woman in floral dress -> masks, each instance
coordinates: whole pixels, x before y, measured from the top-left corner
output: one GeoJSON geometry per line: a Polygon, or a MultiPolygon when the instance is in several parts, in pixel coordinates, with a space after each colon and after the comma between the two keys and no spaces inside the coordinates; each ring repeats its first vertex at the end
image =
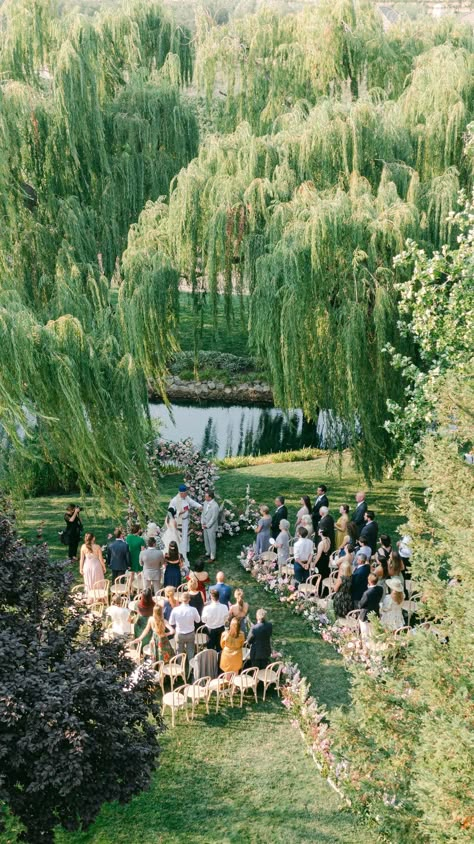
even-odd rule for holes
{"type": "Polygon", "coordinates": [[[170,636],[174,636],[174,630],[163,617],[163,608],[159,605],[155,605],[153,612],[153,616],[149,619],[148,623],[141,635],[130,643],[133,645],[143,640],[151,631],[150,650],[151,657],[155,661],[169,662],[174,653],[170,643],[170,636]]]}

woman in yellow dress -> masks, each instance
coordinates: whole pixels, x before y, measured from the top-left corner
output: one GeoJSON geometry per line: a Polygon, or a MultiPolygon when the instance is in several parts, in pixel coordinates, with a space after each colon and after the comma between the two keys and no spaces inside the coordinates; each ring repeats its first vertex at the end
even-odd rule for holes
{"type": "Polygon", "coordinates": [[[221,646],[222,650],[220,663],[221,671],[226,673],[229,672],[239,672],[243,664],[243,653],[242,651],[245,640],[244,634],[240,629],[240,619],[233,617],[230,623],[228,631],[224,631],[221,636],[221,646]]]}
{"type": "Polygon", "coordinates": [[[349,505],[344,504],[339,507],[340,516],[335,525],[336,534],[335,537],[335,545],[337,551],[343,546],[345,538],[347,534],[347,528],[349,521],[349,505]]]}

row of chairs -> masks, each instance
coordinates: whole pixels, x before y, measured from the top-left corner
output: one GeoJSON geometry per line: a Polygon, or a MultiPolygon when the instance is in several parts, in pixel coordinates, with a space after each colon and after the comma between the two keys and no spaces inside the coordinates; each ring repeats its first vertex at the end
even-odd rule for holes
{"type": "Polygon", "coordinates": [[[204,702],[209,715],[209,705],[212,695],[216,695],[216,705],[215,712],[218,713],[219,707],[223,701],[228,701],[233,708],[235,694],[240,695],[240,708],[242,708],[245,694],[252,693],[257,704],[258,696],[257,691],[259,683],[263,684],[263,701],[265,701],[268,688],[273,685],[279,695],[283,662],[276,662],[272,663],[264,669],[253,667],[245,669],[240,673],[231,672],[223,673],[214,679],[209,676],[198,679],[190,684],[186,683],[185,668],[185,660],[180,667],[176,656],[167,664],[160,662],[154,664],[153,669],[156,673],[156,679],[162,690],[162,715],[168,708],[171,712],[172,726],[175,727],[175,712],[183,708],[188,722],[188,706],[191,706],[191,719],[194,719],[195,709],[199,703],[204,702]],[[175,678],[182,676],[184,680],[184,684],[165,693],[164,688],[164,681],[166,677],[171,677],[173,673],[175,678]]]}

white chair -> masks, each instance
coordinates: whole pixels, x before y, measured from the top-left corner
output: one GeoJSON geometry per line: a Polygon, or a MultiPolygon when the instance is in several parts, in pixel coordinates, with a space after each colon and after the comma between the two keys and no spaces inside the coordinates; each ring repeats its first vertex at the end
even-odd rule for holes
{"type": "Polygon", "coordinates": [[[283,662],[277,662],[272,663],[265,668],[259,670],[257,676],[258,682],[262,682],[264,686],[263,698],[264,702],[266,698],[266,691],[270,685],[275,685],[276,690],[279,694],[280,686],[280,680],[282,671],[284,666],[283,662]]]}
{"type": "Polygon", "coordinates": [[[164,694],[164,681],[166,677],[170,677],[171,689],[173,689],[175,680],[180,676],[186,684],[186,653],[181,654],[178,654],[170,659],[168,663],[163,666],[162,673],[162,690],[164,694]]]}
{"type": "Polygon", "coordinates": [[[279,573],[281,577],[292,577],[294,573],[294,567],[292,561],[293,558],[290,556],[286,564],[283,564],[279,569],[279,573]]]}
{"type": "Polygon", "coordinates": [[[142,660],[143,656],[142,651],[142,642],[140,641],[136,648],[129,646],[127,647],[125,652],[127,657],[129,658],[138,665],[139,665],[142,660]]]}
{"type": "Polygon", "coordinates": [[[179,594],[188,591],[188,585],[187,583],[183,583],[176,588],[176,593],[179,594]]]}
{"type": "Polygon", "coordinates": [[[166,708],[170,708],[171,712],[172,727],[174,728],[175,724],[175,713],[180,709],[185,709],[186,720],[189,721],[187,709],[187,702],[188,700],[186,692],[188,687],[183,685],[163,695],[162,702],[162,715],[164,715],[166,708]]]}
{"type": "Polygon", "coordinates": [[[275,551],[269,550],[260,554],[260,560],[263,562],[275,562],[277,559],[277,554],[275,551]]]}
{"type": "Polygon", "coordinates": [[[258,679],[258,667],[253,667],[244,670],[239,674],[234,675],[232,683],[232,694],[236,689],[240,691],[240,706],[242,709],[244,695],[246,691],[253,691],[256,703],[258,703],[257,691],[258,679]]]}
{"type": "Polygon", "coordinates": [[[228,672],[219,675],[216,679],[211,679],[208,685],[208,689],[209,699],[212,694],[216,694],[216,714],[219,710],[219,706],[222,699],[229,699],[231,706],[233,706],[233,688],[232,684],[234,676],[234,673],[228,672]]]}
{"type": "Polygon", "coordinates": [[[356,631],[360,634],[360,627],[359,623],[360,609],[349,611],[346,617],[337,619],[335,623],[339,626],[348,627],[356,631]]]}
{"type": "Polygon", "coordinates": [[[322,595],[326,589],[330,597],[334,592],[334,587],[336,582],[338,578],[338,571],[333,571],[328,577],[323,579],[322,584],[322,595]]]}
{"type": "Polygon", "coordinates": [[[202,625],[196,629],[195,638],[195,647],[197,652],[207,649],[208,641],[208,637],[206,625],[202,625]]]}
{"type": "Polygon", "coordinates": [[[82,583],[74,586],[71,590],[70,595],[79,600],[86,600],[87,594],[86,586],[82,583]]]}
{"type": "Polygon", "coordinates": [[[199,703],[203,701],[205,702],[207,714],[209,714],[209,684],[212,678],[208,677],[202,677],[186,687],[185,695],[191,703],[191,720],[194,719],[195,708],[199,703]]]}
{"type": "Polygon", "coordinates": [[[418,594],[416,595],[412,593],[409,599],[403,601],[401,606],[403,611],[407,612],[408,620],[408,625],[409,627],[412,615],[416,614],[420,606],[419,601],[420,595],[418,594]]]}
{"type": "Polygon", "coordinates": [[[310,576],[305,583],[300,583],[298,586],[298,594],[307,597],[313,595],[317,595],[319,591],[319,587],[321,579],[321,575],[315,574],[310,576]]]}
{"type": "Polygon", "coordinates": [[[95,603],[103,602],[108,605],[109,601],[109,595],[110,581],[103,579],[95,583],[93,588],[88,592],[88,599],[95,603]]]}
{"type": "Polygon", "coordinates": [[[125,596],[129,599],[131,584],[131,574],[125,574],[118,577],[114,580],[113,584],[110,588],[110,594],[114,596],[125,596]]]}

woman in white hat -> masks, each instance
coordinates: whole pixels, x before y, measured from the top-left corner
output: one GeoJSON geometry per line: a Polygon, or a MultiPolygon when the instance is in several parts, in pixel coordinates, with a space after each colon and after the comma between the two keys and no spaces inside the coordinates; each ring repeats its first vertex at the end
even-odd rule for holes
{"type": "Polygon", "coordinates": [[[391,577],[386,582],[386,587],[390,590],[388,595],[383,599],[381,610],[381,621],[383,626],[387,629],[393,631],[405,626],[405,621],[403,616],[402,607],[404,599],[404,586],[398,577],[391,577]]]}

